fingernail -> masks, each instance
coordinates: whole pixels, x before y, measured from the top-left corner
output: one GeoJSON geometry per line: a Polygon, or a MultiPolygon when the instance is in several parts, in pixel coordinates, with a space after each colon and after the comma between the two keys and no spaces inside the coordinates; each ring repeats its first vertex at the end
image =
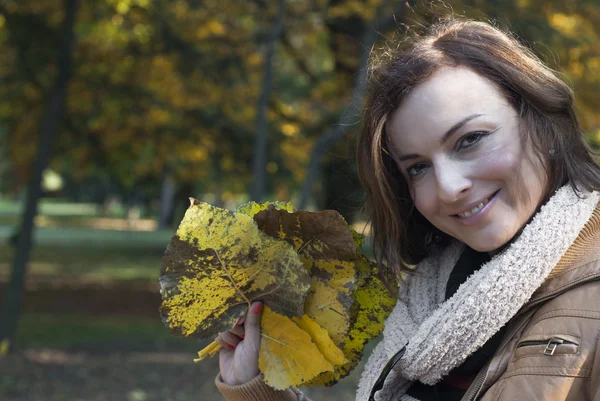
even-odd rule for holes
{"type": "Polygon", "coordinates": [[[236,325],[240,325],[244,323],[243,322],[245,321],[245,315],[240,318],[238,320],[236,324],[236,325]]]}
{"type": "Polygon", "coordinates": [[[244,334],[240,334],[239,337],[242,339],[244,339],[245,335],[244,337],[244,334]]]}
{"type": "Polygon", "coordinates": [[[262,311],[263,307],[263,304],[259,302],[257,302],[252,306],[251,311],[254,314],[258,314],[262,311]]]}
{"type": "Polygon", "coordinates": [[[234,350],[235,348],[235,347],[231,345],[227,345],[226,349],[227,348],[229,350],[234,350]]]}

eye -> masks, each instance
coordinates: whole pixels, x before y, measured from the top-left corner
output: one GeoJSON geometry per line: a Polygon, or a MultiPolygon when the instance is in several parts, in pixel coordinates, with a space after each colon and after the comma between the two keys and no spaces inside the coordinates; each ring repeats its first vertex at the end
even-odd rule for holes
{"type": "Polygon", "coordinates": [[[418,176],[427,168],[427,164],[421,163],[417,163],[407,168],[407,174],[410,178],[414,178],[418,176]]]}
{"type": "Polygon", "coordinates": [[[479,131],[473,132],[466,135],[459,139],[457,146],[458,149],[467,149],[472,147],[476,145],[483,138],[489,134],[488,132],[479,131]]]}

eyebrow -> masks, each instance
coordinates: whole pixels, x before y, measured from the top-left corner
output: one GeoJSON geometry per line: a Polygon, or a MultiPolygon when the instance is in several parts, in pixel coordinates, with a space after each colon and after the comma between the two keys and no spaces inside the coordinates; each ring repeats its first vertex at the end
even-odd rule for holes
{"type": "MultiPolygon", "coordinates": [[[[440,140],[440,144],[442,145],[447,142],[449,138],[467,123],[473,119],[484,115],[482,114],[473,114],[468,116],[452,126],[442,137],[440,140]]],[[[408,154],[406,155],[401,155],[397,158],[400,162],[413,159],[420,157],[418,154],[408,154]]]]}

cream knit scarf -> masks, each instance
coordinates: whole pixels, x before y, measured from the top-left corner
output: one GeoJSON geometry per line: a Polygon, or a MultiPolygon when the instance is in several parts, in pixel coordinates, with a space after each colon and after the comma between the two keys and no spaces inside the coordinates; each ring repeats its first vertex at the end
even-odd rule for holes
{"type": "Polygon", "coordinates": [[[496,255],[463,283],[451,298],[444,300],[446,285],[450,274],[465,245],[455,243],[429,257],[419,264],[415,272],[401,288],[397,305],[387,320],[383,338],[371,355],[360,380],[356,401],[367,401],[372,388],[384,366],[402,347],[406,346],[406,353],[388,376],[382,390],[377,393],[376,400],[415,400],[405,394],[412,382],[418,380],[426,384],[435,384],[454,367],[458,366],[471,354],[479,348],[510,320],[530,298],[574,241],[592,214],[599,200],[599,193],[581,193],[582,199],[567,185],[556,192],[523,230],[521,235],[507,249],[496,255]]]}

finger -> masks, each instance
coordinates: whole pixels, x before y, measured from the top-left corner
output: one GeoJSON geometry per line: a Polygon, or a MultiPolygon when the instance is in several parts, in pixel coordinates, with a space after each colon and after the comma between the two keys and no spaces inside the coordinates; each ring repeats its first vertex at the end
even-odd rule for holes
{"type": "Polygon", "coordinates": [[[232,351],[230,350],[235,350],[235,347],[224,340],[223,335],[223,333],[222,332],[215,340],[216,342],[222,346],[222,350],[227,350],[232,351]]]}
{"type": "Polygon", "coordinates": [[[241,342],[241,338],[234,334],[229,331],[228,331],[221,333],[220,337],[226,345],[228,345],[234,348],[241,342]]]}
{"type": "Polygon", "coordinates": [[[260,330],[260,321],[261,315],[263,308],[263,302],[254,302],[251,306],[246,318],[244,325],[245,335],[244,339],[245,343],[248,348],[257,352],[259,348],[261,335],[260,330]]]}
{"type": "Polygon", "coordinates": [[[230,349],[227,347],[230,347],[229,344],[225,343],[222,338],[220,334],[215,340],[215,342],[216,342],[224,348],[221,349],[230,349]]]}
{"type": "Polygon", "coordinates": [[[244,339],[245,334],[245,330],[243,325],[236,325],[235,327],[228,331],[238,336],[239,338],[244,339]]]}

